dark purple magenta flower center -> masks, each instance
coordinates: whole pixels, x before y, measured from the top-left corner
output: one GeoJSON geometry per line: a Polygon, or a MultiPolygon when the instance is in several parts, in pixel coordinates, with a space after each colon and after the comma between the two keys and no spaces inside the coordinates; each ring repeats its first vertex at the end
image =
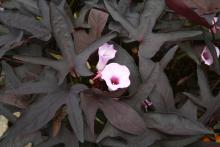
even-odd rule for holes
{"type": "Polygon", "coordinates": [[[207,60],[210,58],[209,54],[206,50],[203,54],[204,59],[207,60]]]}
{"type": "Polygon", "coordinates": [[[110,78],[112,84],[114,85],[118,85],[119,83],[119,78],[118,78],[114,76],[112,78],[111,76],[111,80],[110,78]]]}

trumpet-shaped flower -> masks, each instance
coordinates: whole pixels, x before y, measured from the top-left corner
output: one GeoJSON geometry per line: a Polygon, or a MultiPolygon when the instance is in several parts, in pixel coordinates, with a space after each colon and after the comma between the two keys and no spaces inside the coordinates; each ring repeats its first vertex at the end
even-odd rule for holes
{"type": "MultiPolygon", "coordinates": [[[[209,65],[209,66],[213,64],[213,57],[210,51],[207,47],[206,47],[205,46],[201,54],[201,58],[203,62],[207,65],[209,65]]],[[[217,56],[218,58],[220,56],[220,52],[218,47],[215,46],[215,48],[217,56]]]]}
{"type": "Polygon", "coordinates": [[[99,57],[99,60],[96,66],[97,70],[99,71],[103,70],[109,60],[114,58],[117,51],[118,50],[116,50],[112,47],[114,46],[107,43],[103,44],[103,45],[99,47],[98,53],[99,57]]]}
{"type": "Polygon", "coordinates": [[[126,66],[118,64],[119,63],[111,63],[107,65],[106,65],[104,69],[103,69],[101,73],[101,77],[106,83],[110,91],[114,91],[118,89],[119,88],[125,88],[129,86],[130,84],[130,78],[129,80],[130,73],[129,69],[126,66]]]}
{"type": "MultiPolygon", "coordinates": [[[[201,58],[203,62],[207,65],[209,65],[209,66],[213,64],[213,57],[210,51],[207,46],[205,46],[201,54],[201,58]]],[[[213,17],[212,22],[213,27],[210,29],[209,28],[209,32],[218,33],[220,30],[220,25],[219,27],[216,23],[218,22],[218,17],[213,17]]],[[[216,52],[218,59],[220,55],[220,51],[218,47],[214,46],[216,51],[216,52]]]]}

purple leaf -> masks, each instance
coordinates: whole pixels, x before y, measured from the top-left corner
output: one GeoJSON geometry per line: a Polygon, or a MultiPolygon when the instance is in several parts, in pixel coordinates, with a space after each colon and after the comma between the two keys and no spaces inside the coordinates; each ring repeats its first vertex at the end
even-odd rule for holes
{"type": "Polygon", "coordinates": [[[33,132],[36,131],[42,127],[47,123],[54,117],[56,112],[65,102],[63,99],[66,95],[67,94],[63,91],[57,90],[59,91],[55,92],[43,97],[39,100],[33,104],[28,108],[25,111],[22,115],[22,116],[15,124],[11,130],[12,132],[11,131],[12,138],[16,138],[18,136],[23,136],[33,132]]]}
{"type": "Polygon", "coordinates": [[[88,46],[93,42],[102,36],[101,35],[101,34],[106,24],[108,18],[108,14],[107,13],[100,10],[95,9],[91,9],[88,18],[88,23],[90,27],[89,33],[88,33],[84,30],[79,30],[74,32],[73,35],[74,35],[74,39],[76,46],[76,51],[79,52],[80,52],[88,46]]]}
{"type": "Polygon", "coordinates": [[[196,121],[191,120],[176,114],[168,113],[148,113],[144,115],[145,121],[145,122],[148,128],[155,129],[164,133],[172,135],[197,135],[208,134],[212,134],[213,132],[207,129],[200,123],[196,121]]]}
{"type": "Polygon", "coordinates": [[[17,12],[13,12],[5,11],[4,12],[0,12],[0,21],[7,26],[18,29],[24,30],[30,33],[35,37],[43,40],[44,41],[48,41],[50,39],[51,35],[48,30],[33,17],[28,16],[21,14],[17,12]]]}
{"type": "Polygon", "coordinates": [[[102,110],[106,117],[110,122],[113,126],[125,132],[126,132],[137,135],[143,133],[145,129],[145,125],[143,120],[135,110],[134,110],[128,105],[124,103],[105,96],[100,90],[96,89],[91,89],[93,90],[87,90],[82,93],[81,98],[82,107],[84,112],[85,113],[87,122],[93,131],[94,126],[94,122],[97,110],[100,109],[102,110]]]}
{"type": "Polygon", "coordinates": [[[67,107],[68,117],[71,125],[78,139],[82,142],[84,142],[84,133],[83,135],[84,129],[84,125],[82,111],[79,102],[79,92],[83,90],[87,89],[87,87],[83,85],[74,85],[71,89],[68,96],[67,97],[67,103],[66,101],[67,107]]]}
{"type": "Polygon", "coordinates": [[[200,25],[204,26],[208,28],[209,28],[213,27],[203,18],[199,16],[199,15],[186,5],[185,0],[177,0],[179,1],[173,0],[165,0],[166,4],[169,8],[173,10],[177,13],[196,23],[200,25]]]}
{"type": "Polygon", "coordinates": [[[74,51],[74,45],[69,27],[67,20],[64,16],[64,15],[60,9],[52,2],[50,4],[50,15],[51,21],[52,31],[56,40],[58,46],[61,50],[65,60],[67,61],[68,66],[70,69],[74,67],[74,59],[76,55],[74,51]]]}

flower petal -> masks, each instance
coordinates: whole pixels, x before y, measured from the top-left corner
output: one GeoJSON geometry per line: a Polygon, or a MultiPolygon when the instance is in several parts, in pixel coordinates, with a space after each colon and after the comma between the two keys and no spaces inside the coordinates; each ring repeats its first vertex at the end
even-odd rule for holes
{"type": "Polygon", "coordinates": [[[99,47],[98,53],[99,57],[99,60],[96,66],[96,67],[99,71],[104,69],[105,66],[109,60],[114,58],[117,51],[118,50],[116,50],[112,47],[114,46],[107,43],[104,43],[103,45],[99,47]]]}
{"type": "MultiPolygon", "coordinates": [[[[209,66],[213,64],[213,57],[210,51],[207,46],[205,46],[201,54],[201,58],[203,62],[207,65],[209,65],[209,66]]],[[[218,59],[220,55],[220,51],[218,47],[214,46],[216,51],[216,52],[218,59]]]]}
{"type": "Polygon", "coordinates": [[[205,47],[202,52],[201,54],[201,58],[202,60],[205,64],[211,66],[209,65],[213,64],[213,57],[210,51],[207,47],[205,47]]]}
{"type": "Polygon", "coordinates": [[[130,78],[129,80],[130,72],[129,70],[126,66],[122,65],[121,65],[117,63],[111,63],[107,65],[106,65],[102,72],[101,73],[101,77],[106,83],[110,91],[114,91],[118,89],[119,88],[125,88],[129,86],[130,84],[130,78]],[[115,82],[115,81],[117,78],[117,82],[115,82]],[[113,80],[114,78],[114,81],[112,81],[113,80]]]}
{"type": "Polygon", "coordinates": [[[218,59],[220,55],[220,51],[219,48],[215,46],[215,47],[216,52],[218,59]]]}

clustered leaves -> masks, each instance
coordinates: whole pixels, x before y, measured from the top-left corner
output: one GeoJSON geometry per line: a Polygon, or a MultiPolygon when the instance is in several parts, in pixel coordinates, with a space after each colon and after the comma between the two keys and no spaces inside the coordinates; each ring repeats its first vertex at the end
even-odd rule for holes
{"type": "MultiPolygon", "coordinates": [[[[200,57],[203,48],[195,50],[200,46],[209,48],[214,63],[210,68],[212,72],[220,73],[219,62],[215,49],[214,42],[218,46],[218,33],[214,34],[208,31],[214,26],[206,17],[197,9],[205,8],[210,14],[213,4],[209,3],[206,9],[204,2],[197,6],[195,11],[190,4],[197,3],[172,0],[145,0],[141,1],[123,0],[90,0],[86,1],[44,0],[10,0],[2,2],[0,12],[0,40],[1,74],[0,113],[7,117],[10,123],[10,127],[5,134],[1,137],[0,146],[5,147],[22,147],[31,142],[34,147],[50,147],[54,146],[77,147],[101,146],[124,147],[172,147],[217,145],[213,143],[205,143],[201,141],[202,137],[207,136],[211,138],[218,133],[213,130],[219,119],[217,114],[220,109],[220,94],[212,93],[207,76],[203,70],[209,68],[202,64],[200,57]],[[108,44],[115,49],[116,54],[105,62],[116,63],[126,66],[130,73],[130,83],[128,88],[117,89],[116,91],[109,91],[105,82],[99,78],[93,78],[100,72],[96,68],[99,61],[98,47],[108,44]],[[186,86],[183,90],[178,91],[171,80],[182,70],[174,68],[181,58],[186,58],[187,62],[182,64],[192,65],[197,68],[197,75],[195,68],[191,69],[195,76],[186,78],[197,78],[198,88],[191,89],[186,86]],[[22,112],[19,118],[14,116],[13,112],[22,112]],[[74,9],[73,4],[78,3],[80,8],[74,9]],[[177,13],[187,18],[178,17],[177,13]],[[187,19],[197,23],[186,22],[187,19]],[[177,51],[180,47],[183,51],[177,51]]],[[[185,81],[185,77],[180,77],[177,86],[185,81]]]]}

